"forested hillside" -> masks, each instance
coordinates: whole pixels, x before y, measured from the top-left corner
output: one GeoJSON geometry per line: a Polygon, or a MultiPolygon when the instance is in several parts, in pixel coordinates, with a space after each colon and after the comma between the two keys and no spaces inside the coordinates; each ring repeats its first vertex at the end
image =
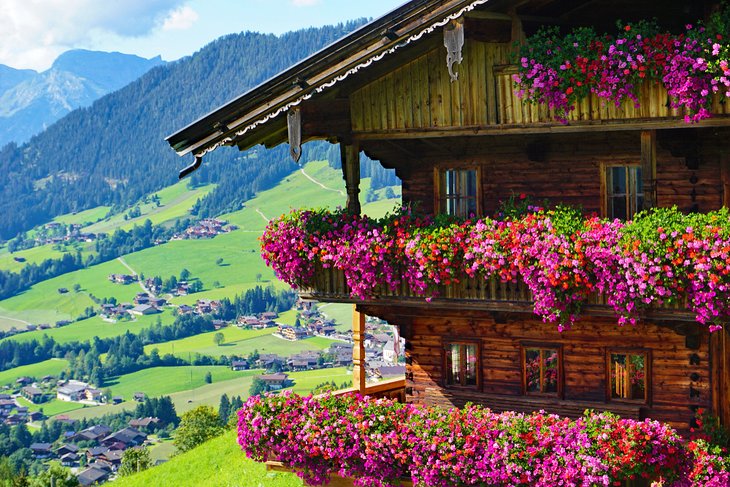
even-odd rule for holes
{"type": "MultiPolygon", "coordinates": [[[[6,240],[57,215],[103,205],[127,206],[142,196],[174,183],[178,170],[189,162],[181,160],[163,140],[166,136],[364,23],[360,20],[344,24],[307,29],[278,36],[247,32],[222,37],[192,56],[153,69],[123,89],[97,100],[92,106],[74,111],[22,146],[10,144],[0,150],[0,172],[4,181],[0,186],[0,240],[6,240]]],[[[208,169],[198,177],[221,183],[204,206],[211,213],[234,208],[257,190],[272,186],[297,166],[284,163],[284,150],[243,153],[231,149],[218,151],[207,160],[208,169]]]]}

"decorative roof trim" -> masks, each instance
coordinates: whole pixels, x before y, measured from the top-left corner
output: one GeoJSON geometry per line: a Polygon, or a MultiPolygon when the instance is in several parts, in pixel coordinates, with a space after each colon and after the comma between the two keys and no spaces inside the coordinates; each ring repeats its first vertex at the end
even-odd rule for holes
{"type": "MultiPolygon", "coordinates": [[[[194,152],[195,157],[201,157],[225,145],[233,144],[236,138],[241,136],[261,125],[266,123],[296,106],[355,74],[402,48],[416,41],[455,20],[479,6],[491,0],[474,0],[474,1],[455,12],[423,29],[419,32],[410,36],[403,41],[380,53],[375,55],[351,68],[347,71],[320,85],[316,89],[289,102],[263,117],[249,124],[243,128],[207,147],[200,151],[194,152]]],[[[205,145],[205,141],[201,141],[201,145],[205,145]]]]}

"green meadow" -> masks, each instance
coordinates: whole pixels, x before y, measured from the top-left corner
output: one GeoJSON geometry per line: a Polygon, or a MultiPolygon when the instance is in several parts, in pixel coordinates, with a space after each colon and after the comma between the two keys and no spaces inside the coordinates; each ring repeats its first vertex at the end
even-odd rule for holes
{"type": "Polygon", "coordinates": [[[101,232],[110,233],[118,229],[129,230],[135,225],[142,225],[147,218],[155,225],[172,221],[189,216],[189,212],[198,199],[201,199],[214,189],[216,185],[209,185],[192,189],[188,187],[188,181],[182,181],[155,193],[160,199],[160,206],[153,202],[139,203],[140,216],[124,220],[125,212],[116,214],[85,228],[83,231],[97,233],[101,232]]]}
{"type": "Polygon", "coordinates": [[[34,404],[22,397],[18,397],[17,400],[20,405],[28,407],[30,411],[42,411],[45,416],[50,417],[61,414],[65,414],[70,412],[79,410],[84,408],[86,406],[80,403],[63,401],[55,399],[39,404],[34,404]]]}
{"type": "Polygon", "coordinates": [[[95,336],[102,338],[107,338],[122,335],[127,332],[136,333],[155,324],[159,318],[163,325],[169,325],[175,320],[170,310],[155,315],[139,316],[133,321],[120,321],[113,323],[107,322],[97,316],[69,324],[64,327],[23,333],[3,340],[27,341],[34,339],[40,340],[45,334],[60,343],[65,343],[73,341],[86,341],[95,336]]]}
{"type": "Polygon", "coordinates": [[[76,224],[87,225],[95,223],[103,219],[109,214],[111,207],[107,206],[100,206],[75,213],[70,213],[56,217],[53,221],[69,225],[70,224],[76,224]]]}
{"type": "Polygon", "coordinates": [[[0,301],[0,329],[9,329],[12,325],[17,327],[17,323],[3,319],[3,316],[27,321],[35,324],[44,323],[52,324],[60,320],[72,320],[82,314],[85,308],[96,305],[88,295],[92,294],[99,299],[114,297],[120,302],[130,302],[136,293],[140,292],[140,287],[136,284],[125,285],[115,284],[108,280],[108,275],[114,273],[129,273],[128,269],[115,259],[101,264],[62,275],[39,283],[13,297],[0,301]],[[73,288],[78,284],[81,290],[77,293],[73,288]],[[67,293],[58,292],[63,288],[67,289],[67,293]]]}
{"type": "Polygon", "coordinates": [[[28,249],[17,251],[13,253],[8,252],[6,247],[0,249],[0,270],[14,272],[18,272],[27,265],[34,263],[38,264],[47,259],[58,259],[67,253],[75,254],[79,249],[84,257],[88,251],[88,245],[94,244],[81,244],[59,245],[47,244],[28,249]],[[17,261],[16,258],[25,260],[22,262],[17,261]]]}
{"type": "Polygon", "coordinates": [[[213,383],[251,376],[261,373],[261,371],[250,370],[244,371],[234,371],[228,366],[175,366],[173,367],[156,367],[142,370],[107,380],[104,387],[111,389],[113,395],[122,396],[125,400],[129,400],[135,392],[142,392],[151,397],[157,397],[185,390],[198,388],[206,384],[205,379],[206,374],[210,372],[213,383]]]}
{"type": "Polygon", "coordinates": [[[40,362],[22,366],[0,372],[0,385],[14,384],[16,379],[20,377],[30,377],[38,380],[47,375],[58,376],[68,365],[68,361],[63,359],[53,358],[40,362]]]}
{"type": "Polygon", "coordinates": [[[156,348],[161,355],[172,354],[186,359],[190,353],[196,353],[215,357],[226,355],[246,356],[256,350],[260,353],[273,353],[284,356],[288,356],[294,353],[305,350],[322,350],[328,348],[333,341],[325,338],[315,337],[294,342],[285,340],[272,335],[273,329],[257,330],[243,330],[237,327],[229,326],[219,331],[224,334],[225,340],[223,344],[219,346],[214,344],[213,337],[218,332],[209,332],[186,338],[163,343],[148,345],[144,348],[146,353],[156,348]]]}
{"type": "Polygon", "coordinates": [[[230,487],[234,486],[257,487],[261,486],[272,487],[302,487],[302,481],[292,473],[267,472],[264,464],[247,459],[236,440],[235,430],[229,430],[221,436],[211,440],[190,451],[174,457],[166,463],[128,477],[122,477],[114,481],[115,487],[183,486],[230,487]]]}

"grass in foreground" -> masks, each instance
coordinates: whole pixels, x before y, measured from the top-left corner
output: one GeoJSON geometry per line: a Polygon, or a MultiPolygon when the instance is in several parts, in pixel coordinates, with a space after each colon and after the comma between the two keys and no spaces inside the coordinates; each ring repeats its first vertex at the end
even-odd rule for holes
{"type": "Polygon", "coordinates": [[[232,430],[188,452],[172,458],[169,462],[129,477],[116,480],[113,485],[117,487],[182,486],[230,487],[300,487],[304,484],[294,474],[267,472],[264,465],[247,459],[237,443],[235,431],[232,430]]]}

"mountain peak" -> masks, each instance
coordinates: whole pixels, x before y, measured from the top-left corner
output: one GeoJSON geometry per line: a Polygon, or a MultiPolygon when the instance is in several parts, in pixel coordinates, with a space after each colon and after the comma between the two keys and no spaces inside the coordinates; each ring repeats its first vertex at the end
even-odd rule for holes
{"type": "Polygon", "coordinates": [[[49,71],[55,70],[69,72],[99,85],[107,91],[113,91],[120,88],[131,81],[137,78],[153,67],[164,63],[160,56],[148,59],[133,55],[116,52],[93,51],[81,49],[65,51],[54,62],[49,71]]]}

